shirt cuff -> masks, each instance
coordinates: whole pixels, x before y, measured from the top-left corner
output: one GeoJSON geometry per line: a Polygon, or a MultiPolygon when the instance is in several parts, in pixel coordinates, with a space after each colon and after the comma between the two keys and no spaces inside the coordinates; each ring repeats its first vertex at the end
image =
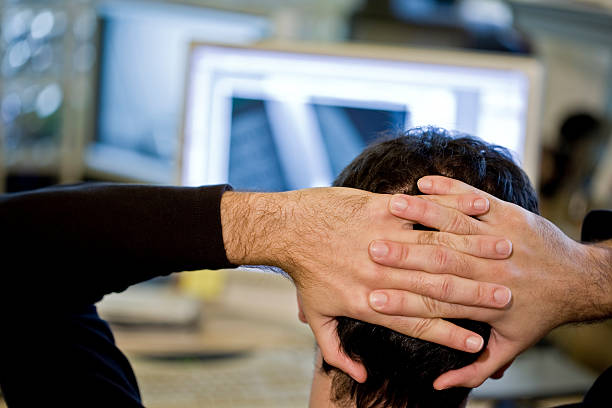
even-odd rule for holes
{"type": "Polygon", "coordinates": [[[595,242],[612,239],[612,210],[593,210],[587,214],[583,222],[582,228],[581,239],[584,242],[595,242]]]}

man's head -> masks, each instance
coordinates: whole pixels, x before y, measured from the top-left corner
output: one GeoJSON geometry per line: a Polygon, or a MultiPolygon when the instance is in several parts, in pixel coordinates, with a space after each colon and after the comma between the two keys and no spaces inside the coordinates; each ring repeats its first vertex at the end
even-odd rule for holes
{"type": "MultiPolygon", "coordinates": [[[[394,138],[377,143],[367,148],[345,168],[335,181],[334,186],[350,187],[381,193],[419,194],[416,180],[427,175],[442,175],[460,180],[503,200],[515,203],[532,212],[538,213],[537,197],[526,175],[513,161],[508,150],[468,136],[452,134],[443,129],[426,127],[411,130],[394,138]]],[[[363,363],[368,375],[365,383],[359,384],[344,373],[323,362],[322,369],[331,379],[331,400],[338,406],[356,406],[360,408],[400,407],[415,407],[457,408],[466,400],[469,389],[457,388],[441,391],[433,390],[433,381],[442,373],[465,366],[475,361],[479,354],[466,353],[397,333],[389,329],[344,317],[338,317],[338,334],[345,353],[350,357],[363,363]]],[[[480,334],[487,344],[491,327],[485,323],[467,320],[450,320],[461,326],[480,334]]]]}

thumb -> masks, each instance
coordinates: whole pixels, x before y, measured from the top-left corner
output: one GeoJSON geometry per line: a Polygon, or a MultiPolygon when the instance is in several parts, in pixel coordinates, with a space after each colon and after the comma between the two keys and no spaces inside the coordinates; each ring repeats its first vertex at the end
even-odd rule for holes
{"type": "Polygon", "coordinates": [[[344,353],[341,347],[336,330],[337,322],[331,318],[327,318],[327,322],[323,319],[311,325],[314,334],[322,354],[323,359],[329,364],[343,371],[359,383],[363,383],[367,378],[367,373],[365,367],[360,363],[353,360],[344,353]]]}
{"type": "Polygon", "coordinates": [[[481,385],[487,379],[502,367],[510,362],[514,357],[518,353],[510,347],[501,347],[493,341],[488,344],[485,350],[474,363],[456,370],[452,370],[445,373],[438,377],[434,382],[434,388],[438,390],[447,389],[453,387],[463,387],[474,388],[481,385]]]}

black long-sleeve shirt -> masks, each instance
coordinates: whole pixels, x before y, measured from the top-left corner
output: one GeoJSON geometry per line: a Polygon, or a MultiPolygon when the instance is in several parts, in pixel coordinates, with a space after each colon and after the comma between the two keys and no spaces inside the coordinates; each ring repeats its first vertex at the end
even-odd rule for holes
{"type": "Polygon", "coordinates": [[[73,186],[44,189],[33,192],[0,196],[0,247],[4,269],[11,268],[11,272],[0,273],[0,302],[4,303],[8,298],[15,309],[42,304],[49,308],[72,308],[78,305],[85,306],[99,301],[105,294],[124,290],[132,284],[172,272],[207,268],[212,269],[230,266],[223,245],[219,211],[220,197],[229,187],[224,185],[198,188],[145,186],[108,184],[85,184],[73,186]]]}
{"type": "Polygon", "coordinates": [[[141,406],[137,383],[128,361],[116,346],[108,325],[98,317],[94,304],[106,294],[121,291],[134,284],[157,276],[179,271],[231,267],[224,250],[220,218],[220,198],[229,187],[225,185],[197,188],[163,187],[109,184],[82,184],[0,196],[0,252],[3,258],[0,273],[0,385],[10,407],[62,406],[105,407],[141,406]]]}

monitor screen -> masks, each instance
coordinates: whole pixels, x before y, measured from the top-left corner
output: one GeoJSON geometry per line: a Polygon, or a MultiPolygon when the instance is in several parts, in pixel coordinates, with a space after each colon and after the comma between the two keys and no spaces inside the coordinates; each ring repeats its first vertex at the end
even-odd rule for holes
{"type": "Polygon", "coordinates": [[[538,144],[537,124],[539,83],[537,63],[528,58],[486,54],[342,44],[325,46],[303,45],[269,45],[247,48],[200,44],[192,47],[185,108],[181,183],[188,185],[230,183],[237,189],[275,191],[330,185],[334,178],[363,148],[386,132],[396,132],[414,127],[431,125],[468,133],[510,149],[535,183],[537,178],[538,144]]]}
{"type": "Polygon", "coordinates": [[[101,33],[97,121],[96,135],[87,152],[86,163],[89,170],[141,181],[170,182],[176,175],[176,163],[184,90],[184,82],[190,42],[195,41],[215,41],[234,44],[249,44],[269,35],[270,23],[262,17],[184,5],[150,2],[145,7],[138,1],[105,1],[100,3],[98,10],[101,22],[101,33]]]}

